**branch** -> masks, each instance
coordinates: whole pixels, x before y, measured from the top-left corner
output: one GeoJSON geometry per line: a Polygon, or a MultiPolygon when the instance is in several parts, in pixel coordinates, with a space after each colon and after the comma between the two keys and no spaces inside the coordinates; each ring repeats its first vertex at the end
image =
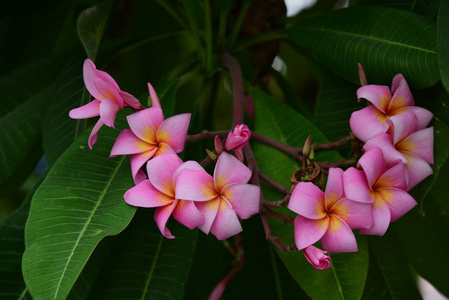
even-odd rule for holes
{"type": "Polygon", "coordinates": [[[222,61],[223,65],[229,69],[231,76],[233,84],[234,111],[233,128],[237,125],[243,124],[244,117],[243,119],[244,106],[244,97],[243,80],[241,71],[240,66],[238,62],[234,57],[229,54],[224,54],[222,57],[222,61]]]}
{"type": "Polygon", "coordinates": [[[213,138],[217,135],[222,138],[227,136],[229,134],[230,130],[216,131],[209,131],[205,130],[200,133],[194,135],[190,135],[188,137],[187,135],[186,142],[194,142],[198,140],[204,139],[213,138]]]}

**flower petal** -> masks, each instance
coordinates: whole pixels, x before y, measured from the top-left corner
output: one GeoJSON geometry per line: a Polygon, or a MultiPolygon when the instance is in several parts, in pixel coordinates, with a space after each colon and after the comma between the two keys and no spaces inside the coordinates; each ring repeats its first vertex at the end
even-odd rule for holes
{"type": "Polygon", "coordinates": [[[173,204],[157,208],[154,217],[156,223],[160,231],[166,238],[173,239],[176,237],[172,235],[170,231],[166,226],[166,224],[169,218],[173,211],[177,201],[176,200],[173,204]]]}
{"type": "Polygon", "coordinates": [[[69,115],[70,118],[75,119],[85,119],[95,117],[100,115],[100,101],[95,99],[94,100],[80,107],[70,110],[69,115]]]}
{"type": "Polygon", "coordinates": [[[429,127],[418,131],[412,134],[405,139],[400,143],[395,146],[401,152],[406,153],[410,153],[420,157],[430,164],[434,164],[434,132],[433,127],[429,127]]]}
{"type": "Polygon", "coordinates": [[[384,235],[388,228],[391,219],[391,215],[390,210],[387,204],[379,193],[375,193],[375,201],[372,205],[372,209],[374,224],[370,229],[361,229],[358,231],[362,234],[372,235],[376,235],[380,236],[384,235]]]}
{"type": "Polygon", "coordinates": [[[392,87],[392,92],[394,94],[389,105],[388,111],[391,112],[397,109],[402,108],[408,106],[412,106],[415,104],[413,96],[407,83],[402,74],[398,74],[393,78],[392,87]]]}
{"type": "Polygon", "coordinates": [[[127,116],[127,120],[130,127],[133,132],[141,139],[147,142],[155,145],[158,143],[156,137],[157,130],[162,122],[164,121],[164,117],[161,109],[157,108],[151,107],[132,114],[127,116]]]}
{"type": "Polygon", "coordinates": [[[232,207],[225,199],[221,198],[219,207],[218,212],[213,223],[211,227],[210,232],[216,236],[218,240],[223,240],[235,235],[242,231],[242,227],[236,213],[232,207]]]}
{"type": "Polygon", "coordinates": [[[93,128],[88,139],[88,145],[91,150],[92,150],[93,145],[96,143],[98,135],[97,137],[97,135],[100,129],[104,124],[101,119],[99,119],[93,128]]]}
{"type": "Polygon", "coordinates": [[[351,167],[343,173],[343,177],[344,187],[346,198],[357,202],[366,203],[371,203],[375,200],[371,196],[370,189],[364,172],[351,167]]]}
{"type": "Polygon", "coordinates": [[[317,220],[313,220],[297,215],[294,221],[294,227],[295,243],[298,251],[303,249],[313,244],[321,239],[327,230],[329,225],[329,218],[326,217],[322,219],[317,220]]]}
{"type": "Polygon", "coordinates": [[[159,98],[158,98],[157,94],[152,85],[148,82],[148,86],[150,98],[151,98],[152,106],[153,107],[162,108],[160,102],[159,98]]]}
{"type": "Polygon", "coordinates": [[[406,112],[412,112],[416,115],[417,119],[417,121],[416,130],[420,130],[426,128],[428,124],[429,124],[433,117],[433,113],[426,109],[421,107],[415,106],[409,106],[407,107],[402,108],[395,110],[397,111],[392,112],[392,115],[395,115],[400,114],[406,112]]]}
{"type": "Polygon", "coordinates": [[[404,190],[407,188],[405,168],[404,164],[400,161],[396,161],[398,162],[390,168],[381,175],[375,184],[374,188],[376,189],[386,187],[392,187],[404,190]]]}
{"type": "Polygon", "coordinates": [[[99,78],[95,78],[94,80],[94,84],[96,87],[98,91],[102,96],[102,98],[97,99],[103,101],[103,99],[108,98],[114,101],[122,108],[124,107],[124,103],[122,98],[120,94],[120,89],[117,88],[112,84],[111,83],[99,78]]]}
{"type": "Polygon", "coordinates": [[[433,170],[427,162],[418,156],[408,153],[404,155],[407,157],[408,161],[406,165],[407,175],[407,190],[409,190],[415,186],[423,180],[432,174],[433,174],[433,170]]]}
{"type": "Polygon", "coordinates": [[[204,217],[195,205],[193,201],[187,201],[179,200],[173,212],[173,215],[176,220],[190,229],[193,229],[205,223],[205,219],[204,217]]]}
{"type": "Polygon", "coordinates": [[[163,143],[168,144],[177,154],[183,151],[184,147],[190,120],[191,114],[187,113],[185,114],[176,115],[167,119],[162,122],[157,131],[157,139],[159,143],[163,143]]]}
{"type": "Polygon", "coordinates": [[[176,186],[177,179],[180,172],[185,169],[194,170],[204,171],[204,169],[198,162],[194,161],[186,161],[180,166],[178,168],[173,175],[172,179],[173,181],[173,186],[177,187],[176,186]]]}
{"type": "Polygon", "coordinates": [[[100,117],[106,126],[115,128],[114,127],[114,123],[118,112],[121,108],[118,103],[114,100],[109,98],[105,98],[101,101],[100,106],[100,117]]]}
{"type": "Polygon", "coordinates": [[[329,174],[325,190],[325,202],[326,208],[331,208],[334,203],[340,199],[344,198],[343,179],[343,170],[339,168],[329,168],[329,174]]]}
{"type": "Polygon", "coordinates": [[[328,229],[324,235],[321,240],[322,245],[324,250],[328,251],[330,253],[353,252],[358,252],[357,243],[355,237],[349,226],[342,220],[336,216],[332,215],[328,218],[330,219],[328,229]]]}
{"type": "Polygon", "coordinates": [[[205,170],[195,170],[183,169],[179,174],[176,183],[176,187],[175,194],[176,199],[184,200],[199,201],[205,201],[213,199],[218,195],[217,191],[215,189],[212,176],[208,174],[205,170]]]}
{"type": "Polygon", "coordinates": [[[205,221],[202,225],[198,226],[204,233],[209,234],[210,231],[214,221],[217,215],[220,204],[220,198],[216,198],[214,199],[209,201],[201,202],[195,202],[195,205],[204,217],[205,221]]]}
{"type": "Polygon", "coordinates": [[[236,183],[225,186],[221,193],[232,206],[235,211],[240,218],[244,219],[248,218],[254,214],[258,213],[259,209],[260,191],[260,187],[255,185],[240,183],[236,183]]]}
{"type": "Polygon", "coordinates": [[[123,129],[117,137],[115,142],[111,150],[110,157],[114,157],[118,155],[125,155],[141,153],[153,150],[154,149],[154,145],[149,144],[144,141],[140,139],[129,129],[123,129]]]}
{"type": "Polygon", "coordinates": [[[236,158],[230,154],[226,152],[222,152],[219,157],[214,171],[214,180],[216,189],[220,191],[224,187],[229,184],[236,183],[247,183],[252,175],[251,170],[236,158]]]}
{"type": "Polygon", "coordinates": [[[393,137],[393,144],[395,145],[416,131],[417,118],[413,112],[406,112],[401,114],[390,117],[386,122],[390,127],[388,132],[392,132],[391,136],[393,137]]]}
{"type": "Polygon", "coordinates": [[[89,92],[94,98],[98,99],[102,99],[103,97],[97,89],[94,83],[94,78],[98,78],[97,71],[95,64],[89,59],[84,60],[83,69],[83,79],[86,87],[89,92]]]}
{"type": "Polygon", "coordinates": [[[370,105],[362,109],[354,112],[353,112],[350,118],[350,126],[351,130],[356,137],[361,140],[365,142],[369,139],[378,134],[384,132],[388,131],[388,126],[386,122],[387,117],[373,105],[370,105]]]}
{"type": "Polygon", "coordinates": [[[147,170],[148,178],[154,186],[157,189],[161,192],[172,197],[176,196],[172,180],[174,173],[178,167],[182,164],[182,160],[175,154],[163,154],[156,157],[154,157],[148,162],[146,166],[147,170]]]}
{"type": "Polygon", "coordinates": [[[358,164],[361,165],[365,173],[369,187],[372,187],[373,185],[380,176],[380,175],[384,173],[385,169],[385,163],[381,148],[374,147],[369,150],[359,159],[358,164]]]}
{"type": "Polygon", "coordinates": [[[132,95],[128,93],[123,91],[119,91],[119,94],[122,98],[124,102],[125,106],[128,106],[134,109],[141,110],[144,108],[141,104],[138,99],[137,99],[132,95]]]}
{"type": "Polygon", "coordinates": [[[372,218],[371,204],[365,203],[361,203],[344,198],[334,204],[330,210],[330,214],[337,216],[347,223],[348,226],[352,229],[356,229],[363,228],[367,229],[371,228],[374,223],[373,216],[372,218]]]}
{"type": "Polygon", "coordinates": [[[317,220],[326,217],[326,212],[324,194],[317,186],[310,182],[299,182],[294,189],[290,198],[288,206],[289,209],[309,219],[317,220]]]}
{"type": "Polygon", "coordinates": [[[375,190],[385,201],[389,207],[391,215],[391,222],[395,221],[413,208],[417,203],[411,195],[404,191],[399,189],[393,188],[383,188],[375,190]]]}
{"type": "Polygon", "coordinates": [[[360,102],[361,97],[367,100],[373,104],[376,108],[385,114],[387,111],[389,104],[391,100],[391,94],[390,90],[387,86],[373,85],[367,85],[360,87],[357,91],[357,97],[360,102]]]}
{"type": "Polygon", "coordinates": [[[395,161],[400,160],[404,163],[407,163],[407,158],[394,147],[391,136],[387,133],[381,133],[369,139],[364,145],[363,148],[366,152],[367,151],[375,147],[381,148],[386,165],[387,165],[395,161]]]}
{"type": "Polygon", "coordinates": [[[132,174],[134,181],[135,184],[137,184],[143,179],[141,178],[145,178],[143,171],[141,171],[141,167],[153,156],[157,149],[156,148],[152,149],[152,150],[137,154],[131,155],[130,160],[132,174]]]}
{"type": "Polygon", "coordinates": [[[127,191],[124,196],[125,202],[133,206],[150,208],[148,207],[158,207],[167,205],[171,204],[174,200],[174,198],[160,192],[153,186],[149,180],[144,180],[138,184],[127,191]]]}

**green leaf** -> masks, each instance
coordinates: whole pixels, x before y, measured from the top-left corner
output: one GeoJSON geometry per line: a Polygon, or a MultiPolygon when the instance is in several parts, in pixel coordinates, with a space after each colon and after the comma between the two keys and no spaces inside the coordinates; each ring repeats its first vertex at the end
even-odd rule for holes
{"type": "Polygon", "coordinates": [[[341,9],[306,19],[291,27],[288,31],[289,35],[297,46],[308,52],[318,61],[337,74],[354,83],[358,83],[357,63],[361,63],[365,70],[369,81],[378,84],[389,84],[395,74],[402,73],[410,84],[415,87],[426,87],[434,85],[439,80],[439,74],[436,53],[436,29],[434,23],[423,17],[406,11],[384,7],[363,7],[341,9]]]}
{"type": "MultiPolygon", "coordinates": [[[[332,255],[332,268],[325,271],[317,271],[311,267],[302,254],[297,252],[282,253],[278,251],[279,256],[286,266],[293,278],[312,299],[359,299],[362,294],[368,267],[368,254],[365,236],[361,236],[359,240],[359,253],[339,254],[332,255]]],[[[308,135],[312,135],[313,141],[319,143],[328,142],[324,135],[312,124],[299,114],[285,105],[280,103],[261,91],[253,90],[252,94],[256,104],[256,131],[278,141],[297,147],[302,146],[308,135]]],[[[266,145],[256,144],[254,149],[259,166],[264,173],[281,184],[289,186],[291,173],[297,169],[299,165],[286,155],[266,145]]],[[[293,225],[285,224],[279,220],[269,218],[270,226],[274,233],[280,238],[283,243],[293,243],[293,225]]],[[[316,161],[328,160],[333,161],[342,158],[336,151],[316,152],[316,161]]],[[[264,188],[264,194],[268,201],[280,200],[283,196],[264,188]]],[[[285,208],[280,211],[289,214],[288,210],[285,208]]]]}
{"type": "Polygon", "coordinates": [[[0,108],[0,170],[0,185],[21,165],[36,147],[39,147],[40,141],[40,129],[42,117],[42,112],[45,105],[46,88],[53,82],[57,68],[53,62],[47,59],[43,59],[20,69],[0,79],[0,97],[2,101],[0,108]]]}
{"type": "Polygon", "coordinates": [[[158,88],[158,96],[160,100],[162,108],[164,115],[165,118],[168,118],[174,115],[175,111],[175,105],[177,86],[177,80],[172,80],[166,84],[159,87],[158,88]]]}
{"type": "Polygon", "coordinates": [[[393,1],[389,0],[354,0],[356,1],[351,0],[351,7],[358,5],[379,5],[406,10],[407,11],[411,11],[428,17],[434,19],[438,8],[438,1],[430,0],[397,0],[393,1]]]}
{"type": "Polygon", "coordinates": [[[172,240],[164,237],[160,232],[153,219],[154,209],[140,209],[128,228],[117,237],[115,249],[106,262],[98,277],[99,279],[89,297],[93,299],[182,299],[185,285],[193,259],[197,236],[197,230],[190,230],[176,222],[167,224],[176,238],[172,240]]]}
{"type": "MultiPolygon", "coordinates": [[[[118,131],[104,126],[99,134],[98,140],[92,152],[87,146],[88,131],[81,135],[53,166],[44,181],[36,192],[32,200],[30,214],[26,227],[26,249],[23,259],[23,273],[28,288],[33,297],[39,299],[63,299],[67,296],[91,254],[97,245],[105,236],[117,234],[127,226],[134,214],[136,208],[126,204],[123,199],[123,194],[133,185],[128,157],[122,156],[112,159],[108,157],[118,131]]],[[[124,115],[116,121],[119,128],[124,126],[124,115]]]]}
{"type": "Polygon", "coordinates": [[[438,60],[442,84],[449,93],[449,58],[447,54],[449,51],[449,42],[447,38],[449,35],[449,2],[445,1],[441,1],[437,17],[437,38],[438,60]]]}
{"type": "Polygon", "coordinates": [[[105,27],[111,10],[112,5],[113,1],[105,1],[105,2],[98,4],[87,9],[82,12],[79,16],[77,22],[77,28],[79,37],[84,47],[88,57],[92,60],[95,60],[97,55],[98,50],[103,33],[105,27]]]}

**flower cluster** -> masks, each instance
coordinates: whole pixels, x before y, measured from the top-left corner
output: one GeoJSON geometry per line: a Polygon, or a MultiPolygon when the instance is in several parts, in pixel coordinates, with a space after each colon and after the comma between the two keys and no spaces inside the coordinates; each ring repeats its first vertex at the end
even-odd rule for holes
{"type": "Polygon", "coordinates": [[[316,257],[326,258],[325,254],[310,249],[311,245],[321,240],[322,248],[330,253],[353,252],[358,250],[356,240],[352,230],[358,228],[361,234],[384,235],[390,224],[405,214],[417,204],[408,191],[432,173],[433,156],[433,127],[426,128],[433,116],[430,111],[414,105],[414,100],[407,83],[400,73],[394,77],[391,90],[387,86],[365,85],[357,90],[358,99],[364,98],[372,103],[363,109],[353,113],[350,119],[351,130],[356,137],[365,143],[363,148],[365,152],[359,160],[357,168],[352,167],[344,171],[338,168],[330,168],[327,182],[324,193],[311,182],[300,182],[293,190],[288,208],[298,214],[294,221],[295,231],[295,243],[298,250],[306,249],[305,256],[317,270],[327,266],[325,259],[323,265],[316,257]]]}
{"type": "MultiPolygon", "coordinates": [[[[247,183],[252,175],[252,171],[238,159],[227,152],[222,152],[218,158],[213,177],[207,173],[201,165],[194,161],[183,162],[176,154],[183,151],[189,125],[191,114],[187,113],[178,115],[165,119],[156,92],[148,82],[148,87],[153,106],[145,109],[135,97],[121,90],[113,78],[108,74],[97,69],[91,60],[86,59],[84,65],[84,81],[88,90],[95,99],[82,107],[71,110],[69,116],[76,119],[100,116],[89,137],[88,144],[91,150],[97,139],[97,134],[102,125],[113,127],[117,112],[126,107],[131,107],[136,111],[127,117],[129,128],[120,132],[112,148],[110,156],[130,155],[132,177],[136,185],[125,193],[124,198],[128,204],[139,207],[156,207],[155,221],[162,234],[168,238],[174,238],[166,224],[171,215],[182,224],[191,229],[198,227],[207,234],[211,232],[220,240],[226,239],[243,231],[239,219],[246,219],[259,211],[260,187],[247,183]],[[146,165],[146,173],[141,169],[146,165]]],[[[239,152],[248,141],[250,134],[248,127],[243,124],[237,126],[228,138],[224,150],[239,152]]]]}

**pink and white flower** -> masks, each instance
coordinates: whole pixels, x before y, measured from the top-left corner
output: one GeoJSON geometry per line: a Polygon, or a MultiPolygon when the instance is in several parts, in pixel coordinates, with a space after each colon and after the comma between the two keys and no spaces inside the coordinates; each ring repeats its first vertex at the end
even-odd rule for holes
{"type": "Polygon", "coordinates": [[[429,164],[434,164],[434,158],[433,146],[434,138],[433,127],[423,129],[416,131],[417,118],[413,112],[408,112],[394,116],[386,121],[390,126],[388,133],[381,133],[368,140],[363,147],[366,151],[376,147],[381,149],[387,166],[397,160],[401,160],[405,167],[405,173],[407,184],[407,190],[411,189],[424,179],[432,174],[433,171],[429,164]]]}
{"type": "Polygon", "coordinates": [[[321,191],[317,186],[310,182],[299,182],[292,193],[288,208],[298,214],[294,221],[295,243],[298,250],[304,249],[321,240],[321,244],[325,250],[331,253],[348,252],[356,252],[358,249],[355,237],[351,229],[365,228],[369,228],[373,225],[373,221],[370,204],[362,201],[354,201],[345,197],[343,185],[343,170],[336,168],[330,168],[325,192],[321,191]]]}
{"type": "Polygon", "coordinates": [[[163,111],[157,107],[151,107],[127,116],[127,118],[130,129],[123,130],[118,136],[111,151],[111,158],[120,155],[131,155],[131,162],[132,176],[136,185],[146,177],[141,168],[145,163],[152,158],[164,153],[179,153],[183,151],[189,125],[191,114],[187,113],[173,116],[164,120],[163,111]]]}
{"type": "Polygon", "coordinates": [[[83,77],[86,88],[95,99],[87,104],[78,108],[73,109],[69,112],[69,116],[74,119],[85,119],[100,116],[89,137],[88,141],[88,145],[91,150],[96,141],[98,132],[103,125],[110,127],[114,127],[115,118],[119,110],[128,107],[138,110],[143,109],[143,107],[135,97],[128,93],[121,90],[115,80],[107,73],[103,71],[97,70],[95,65],[90,59],[86,59],[83,66],[83,77]]]}
{"type": "Polygon", "coordinates": [[[242,229],[239,218],[246,219],[259,211],[260,188],[258,186],[247,184],[252,175],[251,170],[233,156],[224,151],[218,158],[213,177],[204,170],[190,170],[186,169],[181,171],[178,177],[176,188],[176,198],[180,199],[196,201],[195,205],[205,217],[205,222],[198,227],[206,234],[210,232],[216,236],[218,240],[223,240],[239,233],[242,229]]]}
{"type": "Polygon", "coordinates": [[[417,123],[416,130],[425,129],[434,115],[426,109],[416,106],[408,85],[402,74],[398,74],[393,78],[391,90],[386,86],[374,85],[367,85],[360,87],[357,91],[358,102],[363,98],[367,100],[372,104],[358,111],[352,113],[350,120],[350,126],[353,133],[357,138],[365,142],[369,139],[380,133],[387,131],[389,126],[386,121],[391,117],[407,112],[414,112],[417,118],[417,123]]]}
{"type": "Polygon", "coordinates": [[[244,124],[239,124],[241,125],[236,125],[236,126],[233,131],[229,133],[225,143],[225,150],[228,151],[237,151],[241,149],[246,145],[249,140],[251,135],[251,131],[249,130],[248,126],[244,124]]]}
{"type": "Polygon", "coordinates": [[[399,159],[391,168],[387,169],[381,149],[374,147],[366,152],[359,160],[358,164],[365,170],[361,171],[354,168],[350,168],[344,172],[344,187],[347,198],[372,203],[372,210],[374,221],[374,225],[370,228],[360,229],[360,233],[364,234],[377,235],[382,236],[389,227],[389,223],[395,221],[413,208],[417,203],[412,196],[405,192],[406,188],[405,167],[399,159]]]}
{"type": "Polygon", "coordinates": [[[314,268],[317,270],[323,270],[327,269],[331,266],[330,257],[324,254],[328,253],[327,252],[313,246],[308,246],[308,247],[304,249],[303,253],[307,260],[312,266],[314,268]]]}
{"type": "Polygon", "coordinates": [[[148,179],[144,180],[126,192],[124,198],[128,204],[139,207],[156,207],[155,217],[156,224],[163,235],[168,238],[174,238],[170,231],[166,226],[167,222],[171,214],[178,221],[190,229],[192,229],[204,223],[205,219],[201,213],[196,207],[192,201],[179,200],[175,195],[176,185],[179,173],[184,169],[195,170],[203,170],[201,166],[196,162],[190,161],[183,163],[181,159],[175,154],[163,154],[147,162],[148,179]]]}

